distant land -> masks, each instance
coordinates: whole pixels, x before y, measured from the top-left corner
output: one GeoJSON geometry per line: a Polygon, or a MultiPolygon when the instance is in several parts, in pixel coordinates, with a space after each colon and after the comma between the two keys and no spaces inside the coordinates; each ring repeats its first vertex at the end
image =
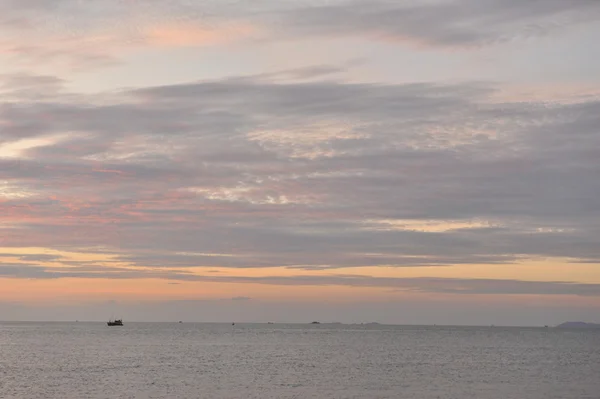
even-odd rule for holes
{"type": "Polygon", "coordinates": [[[557,326],[557,328],[600,328],[600,324],[581,322],[566,322],[557,326]]]}

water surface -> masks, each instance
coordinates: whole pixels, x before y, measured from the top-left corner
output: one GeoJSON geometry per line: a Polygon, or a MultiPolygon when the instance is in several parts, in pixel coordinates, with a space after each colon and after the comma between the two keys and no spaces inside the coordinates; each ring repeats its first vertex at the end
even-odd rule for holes
{"type": "Polygon", "coordinates": [[[304,325],[156,323],[125,323],[125,327],[108,327],[102,323],[81,323],[0,323],[0,398],[170,398],[390,398],[565,399],[600,398],[600,330],[566,330],[537,328],[431,327],[367,325],[304,325]]]}

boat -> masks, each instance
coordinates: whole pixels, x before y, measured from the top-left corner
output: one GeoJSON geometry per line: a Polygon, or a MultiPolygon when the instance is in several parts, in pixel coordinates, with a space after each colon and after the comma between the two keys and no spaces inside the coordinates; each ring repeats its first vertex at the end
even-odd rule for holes
{"type": "Polygon", "coordinates": [[[123,326],[123,324],[122,319],[117,319],[115,320],[109,320],[107,323],[108,326],[123,326]]]}

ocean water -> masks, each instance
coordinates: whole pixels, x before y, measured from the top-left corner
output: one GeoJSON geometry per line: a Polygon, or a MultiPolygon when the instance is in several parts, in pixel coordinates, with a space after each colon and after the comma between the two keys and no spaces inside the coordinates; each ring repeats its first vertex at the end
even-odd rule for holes
{"type": "Polygon", "coordinates": [[[566,399],[600,398],[600,330],[567,330],[535,328],[467,327],[431,327],[368,325],[305,325],[154,323],[125,323],[125,327],[108,327],[102,323],[0,323],[0,398],[302,398],[389,398],[566,399]]]}

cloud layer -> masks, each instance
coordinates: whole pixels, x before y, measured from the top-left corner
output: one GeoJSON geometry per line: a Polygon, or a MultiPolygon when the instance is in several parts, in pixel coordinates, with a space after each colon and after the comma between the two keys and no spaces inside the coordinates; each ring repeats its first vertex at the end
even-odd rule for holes
{"type": "Polygon", "coordinates": [[[312,66],[283,65],[279,71],[90,93],[69,83],[75,74],[35,73],[51,64],[69,65],[79,72],[125,62],[134,53],[214,47],[233,49],[235,43],[272,46],[304,40],[378,42],[425,45],[429,51],[457,47],[465,51],[592,26],[600,17],[600,3],[591,0],[505,1],[494,0],[410,1],[254,2],[250,5],[182,1],[148,2],[15,1],[0,0],[0,53],[19,74],[0,68],[0,277],[46,279],[68,278],[163,279],[178,281],[289,285],[338,285],[436,293],[521,295],[526,294],[599,296],[598,284],[507,280],[382,277],[337,273],[338,269],[446,267],[461,265],[515,265],[541,259],[565,262],[565,267],[600,263],[600,96],[551,97],[540,101],[507,96],[502,83],[466,81],[400,83],[382,80],[341,78],[352,73],[353,63],[330,65],[314,56],[312,66]],[[269,269],[264,276],[207,274],[206,269],[269,269]]]}
{"type": "Polygon", "coordinates": [[[289,13],[286,17],[291,23],[292,30],[296,29],[303,34],[328,34],[338,36],[352,36],[359,35],[373,39],[399,41],[409,41],[434,46],[467,47],[493,44],[531,37],[545,35],[574,25],[596,21],[600,18],[600,5],[592,0],[553,0],[549,1],[489,0],[455,0],[453,1],[384,1],[366,2],[362,1],[336,2],[319,6],[301,8],[289,13]]]}
{"type": "MultiPolygon", "coordinates": [[[[422,265],[504,262],[531,257],[565,257],[589,261],[598,261],[599,195],[597,151],[600,102],[593,100],[573,104],[499,103],[492,101],[493,86],[413,84],[401,85],[358,84],[323,81],[308,83],[276,83],[266,79],[249,77],[125,91],[109,98],[62,93],[48,100],[5,101],[0,107],[2,126],[0,179],[4,181],[2,204],[10,233],[4,236],[2,246],[111,246],[142,255],[129,255],[126,260],[144,265],[213,265],[216,257],[180,255],[184,252],[230,254],[218,263],[235,267],[275,266],[422,265]]],[[[18,97],[19,89],[11,78],[13,94],[18,97]]]]}
{"type": "Polygon", "coordinates": [[[184,0],[137,2],[110,0],[99,5],[94,2],[75,0],[17,2],[12,0],[3,0],[0,4],[0,29],[4,33],[0,43],[0,53],[31,67],[42,61],[76,70],[112,66],[128,54],[153,48],[216,46],[230,43],[269,42],[311,39],[323,40],[356,38],[375,41],[433,47],[468,48],[486,46],[560,33],[581,26],[588,26],[600,19],[600,7],[595,0],[559,0],[537,1],[502,0],[360,1],[356,0],[287,2],[263,0],[250,3],[206,2],[192,2],[184,0]]]}

